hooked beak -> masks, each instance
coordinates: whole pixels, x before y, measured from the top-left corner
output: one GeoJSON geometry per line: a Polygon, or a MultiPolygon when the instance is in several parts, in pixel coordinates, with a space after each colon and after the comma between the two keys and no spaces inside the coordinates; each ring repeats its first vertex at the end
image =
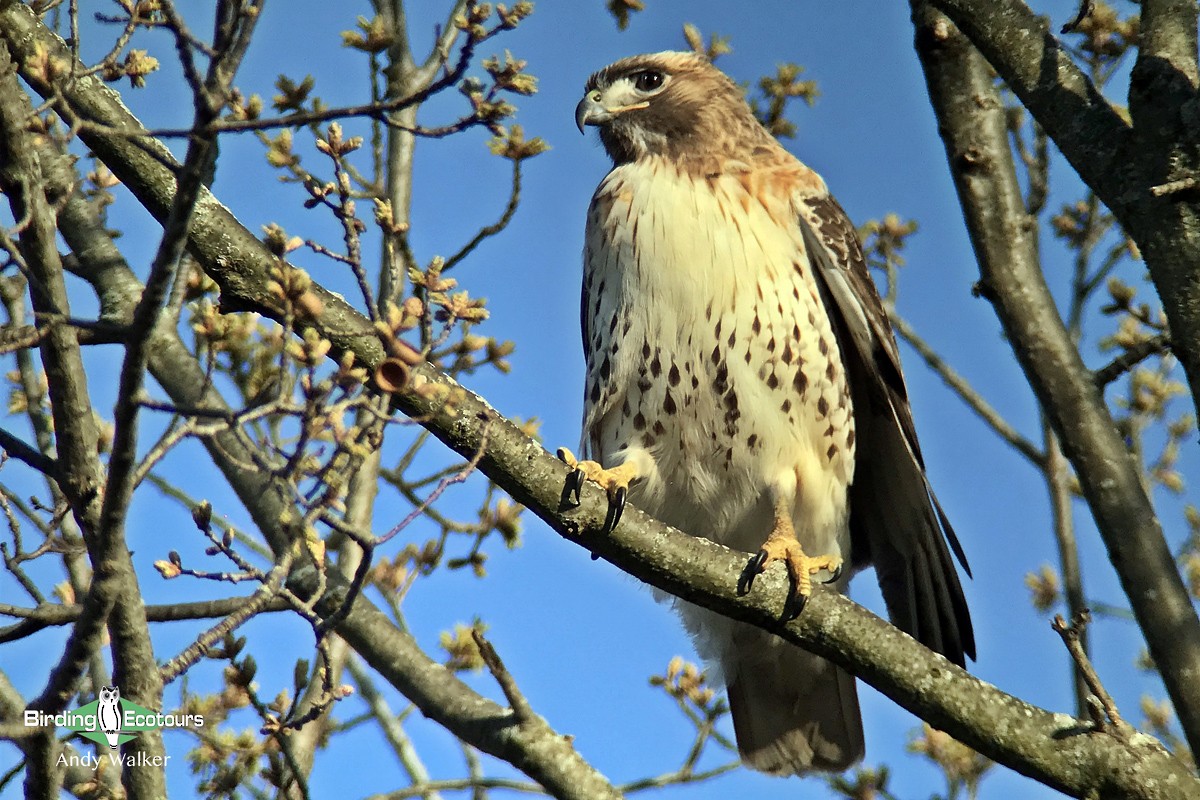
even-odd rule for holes
{"type": "Polygon", "coordinates": [[[585,125],[602,125],[612,120],[625,112],[643,109],[648,107],[649,103],[644,101],[628,105],[609,108],[603,105],[601,90],[591,90],[579,103],[576,108],[575,115],[576,124],[581,133],[585,132],[585,125]]]}
{"type": "Polygon", "coordinates": [[[575,122],[582,135],[585,131],[585,125],[598,125],[611,119],[613,115],[606,110],[601,103],[601,93],[598,89],[587,93],[577,106],[575,112],[575,122]]]}

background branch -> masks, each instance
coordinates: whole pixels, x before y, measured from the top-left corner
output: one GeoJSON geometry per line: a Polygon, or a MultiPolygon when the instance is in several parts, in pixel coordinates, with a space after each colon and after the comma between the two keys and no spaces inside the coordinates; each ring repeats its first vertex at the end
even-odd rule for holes
{"type": "Polygon", "coordinates": [[[1031,220],[1027,217],[1009,147],[1003,106],[986,63],[969,41],[932,7],[942,2],[912,2],[917,48],[981,272],[981,277],[1014,350],[1066,455],[1072,462],[1109,554],[1194,751],[1200,751],[1200,673],[1200,624],[1134,463],[1056,307],[1041,270],[1031,220]]]}

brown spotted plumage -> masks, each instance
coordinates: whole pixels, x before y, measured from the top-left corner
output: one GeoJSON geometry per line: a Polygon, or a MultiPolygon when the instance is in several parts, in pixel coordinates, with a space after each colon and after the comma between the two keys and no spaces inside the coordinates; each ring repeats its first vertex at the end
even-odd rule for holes
{"type": "MultiPolygon", "coordinates": [[[[874,563],[893,622],[958,664],[975,653],[971,624],[947,543],[962,560],[958,544],[927,484],[892,333],[851,224],[818,175],[790,155],[756,122],[737,85],[698,55],[671,52],[625,58],[592,75],[575,116],[580,127],[595,125],[614,166],[596,191],[588,214],[581,311],[587,368],[583,450],[575,480],[594,478],[608,489],[612,503],[609,524],[617,524],[625,498],[682,530],[758,555],[752,567],[784,561],[800,607],[816,577],[843,589],[853,571],[874,563]]],[[[723,671],[740,752],[749,767],[777,774],[843,769],[863,755],[862,730],[854,681],[845,671],[756,629],[682,602],[680,609],[703,654],[723,671]]]]}

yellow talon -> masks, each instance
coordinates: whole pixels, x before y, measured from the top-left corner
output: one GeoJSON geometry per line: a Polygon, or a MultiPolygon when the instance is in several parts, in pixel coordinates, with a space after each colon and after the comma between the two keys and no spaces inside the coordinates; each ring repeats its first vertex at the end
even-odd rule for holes
{"type": "Polygon", "coordinates": [[[743,575],[742,588],[748,591],[752,585],[755,576],[762,573],[772,562],[783,561],[787,568],[792,588],[787,607],[790,611],[788,619],[799,615],[812,591],[812,576],[827,570],[832,576],[828,582],[836,581],[840,575],[842,567],[842,558],[827,555],[814,557],[807,556],[797,540],[789,509],[781,507],[776,511],[774,527],[743,575]]]}
{"type": "Polygon", "coordinates": [[[592,480],[605,489],[609,499],[609,508],[603,532],[609,532],[618,524],[626,502],[629,484],[637,475],[637,470],[633,463],[627,462],[607,470],[597,462],[588,460],[578,461],[568,448],[558,448],[557,457],[574,470],[567,480],[566,489],[568,498],[576,504],[580,503],[582,486],[585,480],[592,480]]]}

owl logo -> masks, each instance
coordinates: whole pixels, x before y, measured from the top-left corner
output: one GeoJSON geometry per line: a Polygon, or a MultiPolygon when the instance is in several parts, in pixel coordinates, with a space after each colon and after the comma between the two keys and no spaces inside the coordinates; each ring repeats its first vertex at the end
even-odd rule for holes
{"type": "Polygon", "coordinates": [[[97,710],[97,721],[110,747],[114,749],[118,746],[121,726],[121,718],[119,688],[114,686],[100,688],[97,710]]]}

